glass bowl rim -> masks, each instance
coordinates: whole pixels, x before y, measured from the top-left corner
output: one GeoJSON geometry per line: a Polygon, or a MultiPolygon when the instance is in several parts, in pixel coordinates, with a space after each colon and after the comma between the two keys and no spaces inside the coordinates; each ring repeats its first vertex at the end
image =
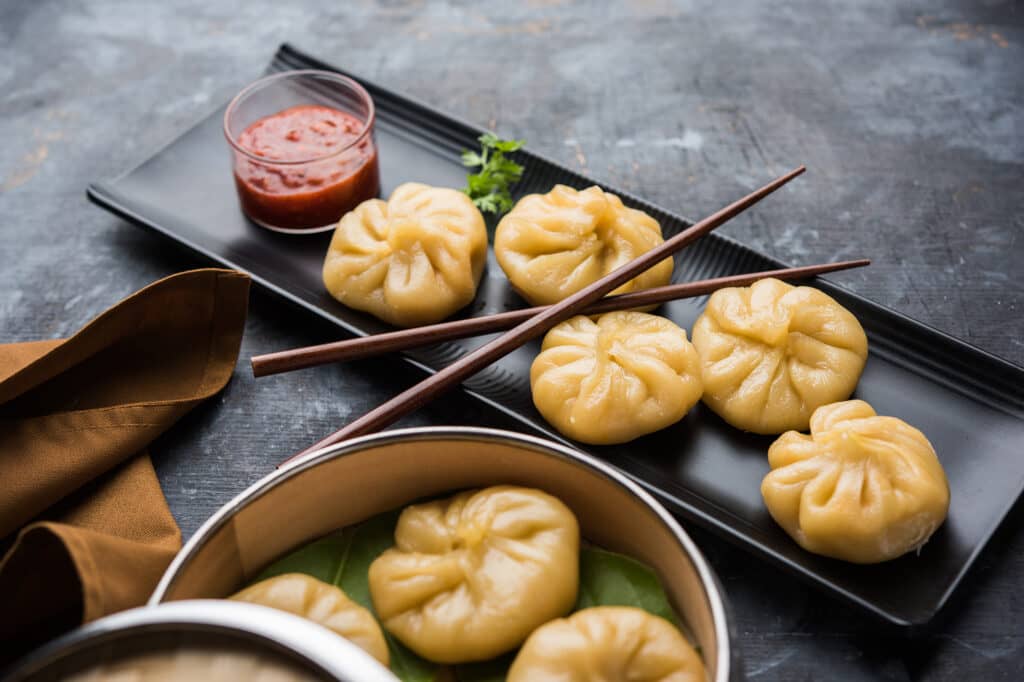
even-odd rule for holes
{"type": "Polygon", "coordinates": [[[335,157],[362,143],[373,131],[376,113],[373,99],[364,87],[355,80],[347,76],[329,71],[314,69],[302,69],[285,71],[265,76],[251,83],[241,90],[229,103],[224,114],[222,128],[224,136],[233,150],[252,160],[265,164],[279,166],[293,166],[322,161],[335,157]],[[252,93],[277,81],[312,77],[323,80],[329,80],[349,87],[367,103],[368,115],[363,123],[363,128],[352,142],[327,154],[304,159],[284,161],[261,156],[243,147],[234,139],[229,129],[229,119],[243,100],[252,93]]]}

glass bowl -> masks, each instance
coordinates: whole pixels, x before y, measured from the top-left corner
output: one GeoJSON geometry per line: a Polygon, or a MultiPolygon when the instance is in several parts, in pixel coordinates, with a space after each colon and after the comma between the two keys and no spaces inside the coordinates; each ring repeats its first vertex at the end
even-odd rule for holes
{"type": "Polygon", "coordinates": [[[298,70],[268,75],[245,88],[232,100],[225,111],[223,128],[232,156],[233,172],[241,209],[253,222],[272,230],[289,233],[313,233],[332,229],[340,218],[363,201],[378,196],[380,189],[378,157],[374,132],[375,110],[371,97],[362,86],[350,78],[328,71],[298,70]]]}

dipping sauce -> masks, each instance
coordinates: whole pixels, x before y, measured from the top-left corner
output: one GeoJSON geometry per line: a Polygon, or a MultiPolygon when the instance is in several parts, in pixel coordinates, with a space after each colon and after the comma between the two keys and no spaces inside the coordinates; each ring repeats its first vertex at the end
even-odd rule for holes
{"type": "Polygon", "coordinates": [[[302,105],[288,108],[257,120],[244,129],[236,139],[237,145],[253,156],[235,151],[234,176],[242,209],[254,221],[272,229],[298,231],[331,228],[342,216],[363,201],[378,196],[380,186],[377,153],[372,130],[366,130],[366,124],[354,115],[322,105],[302,105]]]}

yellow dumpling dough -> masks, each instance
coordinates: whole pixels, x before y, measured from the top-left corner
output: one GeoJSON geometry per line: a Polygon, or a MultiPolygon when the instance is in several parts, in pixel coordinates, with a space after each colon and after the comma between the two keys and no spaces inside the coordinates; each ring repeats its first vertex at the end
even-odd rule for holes
{"type": "Polygon", "coordinates": [[[382,630],[370,611],[351,600],[341,589],[304,574],[292,573],[270,578],[250,586],[235,594],[229,599],[262,605],[297,615],[322,625],[355,644],[386,666],[389,661],[389,654],[382,630]]]}
{"type": "MultiPolygon", "coordinates": [[[[528,195],[522,198],[497,226],[494,247],[497,260],[515,289],[534,305],[553,304],[574,293],[663,242],[660,224],[642,211],[626,207],[618,197],[595,186],[581,191],[557,184],[549,193],[528,195]]],[[[622,293],[668,284],[673,270],[672,258],[668,258],[611,293],[622,293]]]]}
{"type": "Polygon", "coordinates": [[[473,299],[486,262],[487,234],[483,217],[468,196],[453,189],[407,183],[396,188],[387,201],[372,199],[364,202],[342,217],[333,235],[323,267],[323,280],[330,295],[349,307],[368,312],[393,325],[412,326],[435,323],[464,307],[473,299]]]}
{"type": "Polygon", "coordinates": [[[693,682],[705,682],[707,678],[703,664],[697,653],[675,626],[663,619],[638,608],[603,606],[580,610],[569,617],[552,621],[537,629],[521,648],[508,673],[507,682],[693,682]]]}
{"type": "Polygon", "coordinates": [[[768,458],[772,470],[763,480],[761,491],[771,516],[807,551],[856,563],[875,563],[889,560],[921,547],[944,521],[949,507],[949,490],[945,473],[929,441],[921,432],[898,418],[879,416],[864,401],[852,400],[817,408],[810,421],[811,436],[789,431],[777,439],[769,449],[768,458]]]}
{"type": "Polygon", "coordinates": [[[796,287],[771,278],[758,281],[749,287],[727,288],[714,293],[692,331],[692,342],[701,358],[704,387],[703,401],[727,422],[738,428],[760,434],[778,434],[788,430],[806,430],[812,412],[820,406],[847,399],[855,388],[867,359],[867,338],[857,319],[833,299],[817,289],[803,286],[796,287]]]}
{"type": "Polygon", "coordinates": [[[551,329],[545,337],[541,352],[531,366],[531,386],[534,403],[546,420],[562,433],[579,441],[596,444],[622,443],[666,427],[680,420],[701,397],[700,359],[683,330],[665,318],[644,313],[623,311],[607,313],[594,320],[585,316],[577,316],[551,329]]]}
{"type": "Polygon", "coordinates": [[[575,516],[561,501],[539,490],[508,486],[496,486],[406,508],[401,514],[395,532],[395,547],[386,551],[370,565],[369,584],[374,606],[387,630],[422,657],[442,664],[486,660],[519,646],[537,626],[570,610],[576,599],[578,586],[579,530],[575,516]]]}
{"type": "Polygon", "coordinates": [[[118,655],[114,646],[110,661],[94,664],[85,670],[58,677],[62,682],[322,682],[322,677],[280,658],[280,654],[246,650],[217,649],[212,647],[196,647],[191,649],[185,644],[166,650],[149,651],[127,656],[118,655]]]}

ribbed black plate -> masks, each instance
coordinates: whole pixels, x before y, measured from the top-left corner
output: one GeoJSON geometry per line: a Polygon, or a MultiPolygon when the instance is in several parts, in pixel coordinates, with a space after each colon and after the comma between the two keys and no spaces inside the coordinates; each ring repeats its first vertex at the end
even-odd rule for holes
{"type": "MultiPolygon", "coordinates": [[[[855,566],[805,553],[773,523],[763,506],[758,487],[767,470],[766,451],[772,439],[740,433],[700,406],[676,426],[623,446],[586,449],[618,465],[652,491],[668,507],[786,569],[897,625],[923,625],[941,608],[1024,488],[1024,370],[821,280],[816,284],[856,313],[869,335],[871,355],[856,394],[884,414],[899,416],[922,430],[932,440],[946,469],[952,492],[950,518],[920,553],[878,566],[855,566]]],[[[388,328],[374,319],[343,307],[325,293],[319,273],[329,237],[280,236],[251,224],[239,212],[221,129],[223,107],[134,169],[114,180],[91,185],[88,196],[97,204],[230,267],[246,271],[259,284],[358,335],[375,334],[388,328]]],[[[457,153],[475,146],[480,130],[359,78],[376,101],[383,195],[407,180],[460,188],[466,178],[457,153]]],[[[527,373],[538,346],[532,343],[466,382],[473,394],[555,440],[565,440],[547,426],[532,407],[527,373]]],[[[675,282],[777,267],[781,263],[713,234],[686,250],[676,261],[675,282]]],[[[527,167],[516,193],[545,192],[556,182],[582,188],[595,182],[524,150],[517,159],[527,167]]],[[[477,298],[464,314],[480,315],[525,305],[512,291],[492,256],[477,298]]],[[[429,372],[442,367],[483,341],[454,342],[411,354],[409,360],[429,372]]],[[[273,71],[308,67],[340,71],[285,44],[269,67],[273,71]]],[[[609,186],[629,204],[657,217],[667,236],[686,228],[687,221],[609,186]]],[[[705,303],[703,299],[669,303],[661,312],[689,330],[705,303]]]]}

